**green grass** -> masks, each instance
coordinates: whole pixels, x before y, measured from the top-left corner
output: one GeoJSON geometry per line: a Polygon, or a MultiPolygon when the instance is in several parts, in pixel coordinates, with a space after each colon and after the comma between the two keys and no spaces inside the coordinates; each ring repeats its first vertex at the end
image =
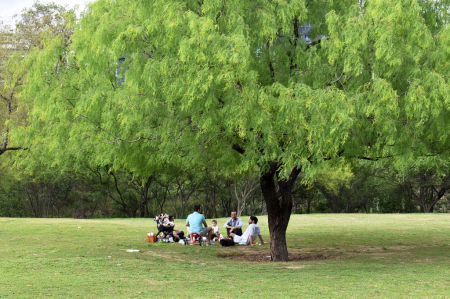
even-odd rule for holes
{"type": "MultiPolygon", "coordinates": [[[[177,244],[156,244],[146,242],[146,232],[155,231],[154,220],[120,219],[100,220],[0,218],[0,298],[66,297],[71,298],[148,298],[158,296],[168,298],[241,298],[245,297],[272,298],[450,298],[450,214],[410,215],[323,214],[319,215],[293,215],[287,233],[289,253],[332,256],[331,259],[289,262],[285,263],[239,261],[228,258],[233,255],[241,257],[256,254],[269,254],[269,246],[223,248],[219,246],[210,247],[184,246],[177,244]],[[125,249],[140,249],[139,253],[128,253],[125,249]]],[[[269,240],[266,217],[259,217],[264,239],[269,240]]],[[[176,222],[178,228],[183,227],[184,221],[180,220],[176,222]]],[[[218,219],[219,226],[223,225],[225,219],[218,219]]]]}

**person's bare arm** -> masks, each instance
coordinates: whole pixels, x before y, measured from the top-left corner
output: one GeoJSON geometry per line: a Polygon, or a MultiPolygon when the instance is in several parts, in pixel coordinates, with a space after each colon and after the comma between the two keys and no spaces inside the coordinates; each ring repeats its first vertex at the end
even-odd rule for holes
{"type": "Polygon", "coordinates": [[[268,244],[268,242],[264,242],[262,237],[263,236],[259,235],[259,239],[260,239],[262,244],[268,244]]]}
{"type": "Polygon", "coordinates": [[[204,227],[208,227],[207,224],[206,220],[205,222],[203,222],[204,227]]]}
{"type": "Polygon", "coordinates": [[[232,230],[236,228],[230,225],[226,225],[228,222],[225,224],[224,228],[228,228],[232,230]]]}
{"type": "Polygon", "coordinates": [[[253,240],[254,242],[253,237],[254,236],[250,235],[250,246],[253,246],[257,244],[253,244],[253,240]]]}
{"type": "Polygon", "coordinates": [[[185,222],[187,223],[184,225],[188,227],[189,226],[189,222],[185,222]]]}

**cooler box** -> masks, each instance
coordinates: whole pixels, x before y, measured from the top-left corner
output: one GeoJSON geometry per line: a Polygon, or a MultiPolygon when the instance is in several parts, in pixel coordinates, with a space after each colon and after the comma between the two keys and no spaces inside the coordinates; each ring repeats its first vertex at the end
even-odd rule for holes
{"type": "Polygon", "coordinates": [[[155,236],[152,232],[151,235],[149,232],[148,237],[148,242],[157,242],[157,241],[156,234],[155,236]]]}

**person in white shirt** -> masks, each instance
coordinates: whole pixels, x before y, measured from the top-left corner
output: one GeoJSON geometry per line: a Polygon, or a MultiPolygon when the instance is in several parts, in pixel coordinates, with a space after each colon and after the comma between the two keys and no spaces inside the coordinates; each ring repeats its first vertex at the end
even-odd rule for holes
{"type": "Polygon", "coordinates": [[[217,222],[216,220],[212,220],[212,230],[213,228],[212,234],[213,232],[212,238],[214,239],[219,238],[219,227],[217,226],[217,222]]]}
{"type": "Polygon", "coordinates": [[[259,237],[261,244],[268,244],[263,239],[261,235],[260,226],[256,223],[258,222],[258,218],[254,216],[251,216],[248,221],[249,225],[249,226],[246,230],[242,235],[243,236],[239,236],[233,233],[230,233],[230,237],[232,237],[235,243],[242,245],[248,245],[252,246],[257,245],[252,242],[256,241],[256,237],[259,237]]]}

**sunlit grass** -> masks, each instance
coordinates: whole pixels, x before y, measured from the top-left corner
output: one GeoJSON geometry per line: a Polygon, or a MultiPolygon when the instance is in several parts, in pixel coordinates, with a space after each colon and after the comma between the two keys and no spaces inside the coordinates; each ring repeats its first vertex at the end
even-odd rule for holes
{"type": "MultiPolygon", "coordinates": [[[[222,298],[260,297],[295,298],[301,297],[356,298],[382,297],[393,298],[409,297],[450,298],[448,287],[450,280],[450,214],[369,215],[363,214],[318,214],[312,215],[293,215],[287,232],[289,252],[304,255],[321,255],[333,258],[329,259],[281,263],[240,261],[230,260],[230,256],[243,256],[257,254],[270,254],[268,246],[223,248],[217,243],[215,247],[182,246],[178,244],[155,244],[146,242],[146,232],[156,232],[154,220],[126,219],[98,220],[0,218],[0,297],[21,298],[30,298],[42,296],[96,298],[148,298],[156,296],[187,298],[217,297],[222,298]],[[125,249],[140,249],[139,253],[130,253],[125,249]]],[[[267,217],[261,216],[260,222],[264,239],[268,239],[267,217]]],[[[183,228],[184,220],[176,220],[177,227],[183,228]]],[[[218,219],[220,227],[227,219],[218,219]]],[[[242,217],[246,224],[247,217],[242,217]]]]}

